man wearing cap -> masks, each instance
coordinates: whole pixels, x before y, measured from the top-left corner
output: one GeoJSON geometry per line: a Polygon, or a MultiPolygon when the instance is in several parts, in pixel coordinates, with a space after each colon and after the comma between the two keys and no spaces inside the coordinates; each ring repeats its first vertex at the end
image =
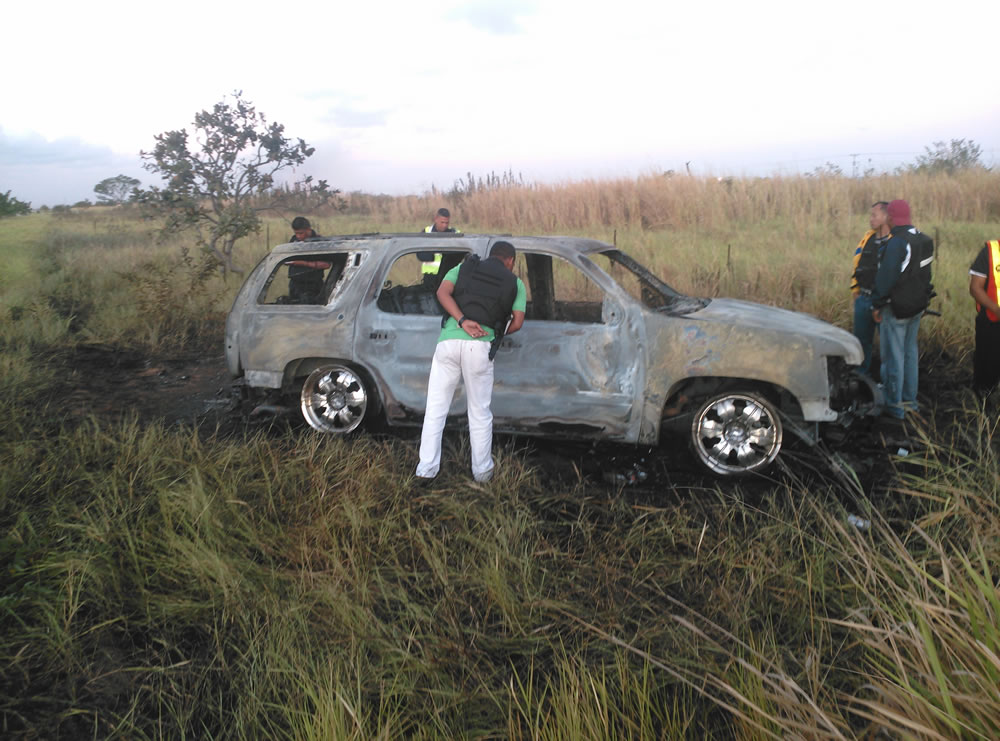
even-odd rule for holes
{"type": "Polygon", "coordinates": [[[476,256],[467,257],[466,262],[451,269],[444,277],[436,295],[448,316],[442,327],[432,360],[416,475],[418,485],[425,485],[435,478],[440,468],[442,436],[447,416],[459,378],[465,382],[473,478],[484,483],[492,478],[494,465],[492,454],[492,413],[490,407],[493,391],[495,338],[518,331],[523,323],[526,306],[526,289],[521,280],[514,275],[515,249],[509,242],[498,241],[491,248],[488,258],[480,262],[476,256]]]}
{"type": "Polygon", "coordinates": [[[873,318],[871,298],[881,249],[890,237],[890,229],[887,222],[887,210],[888,202],[878,201],[872,205],[870,212],[869,229],[857,246],[854,255],[851,289],[854,297],[853,333],[861,343],[864,355],[861,371],[867,375],[871,376],[872,355],[876,325],[873,318]]]}
{"type": "Polygon", "coordinates": [[[885,245],[876,275],[872,294],[873,318],[880,326],[883,371],[882,375],[887,417],[902,421],[906,410],[917,411],[918,365],[918,334],[920,319],[929,302],[932,293],[930,264],[933,259],[933,240],[912,226],[909,205],[906,200],[892,200],[886,208],[891,237],[885,245]]]}
{"type": "Polygon", "coordinates": [[[975,320],[974,387],[978,394],[987,395],[995,389],[1000,379],[1000,305],[998,305],[998,282],[1000,282],[1000,240],[989,240],[985,244],[970,267],[970,293],[976,302],[977,315],[975,320]]]}

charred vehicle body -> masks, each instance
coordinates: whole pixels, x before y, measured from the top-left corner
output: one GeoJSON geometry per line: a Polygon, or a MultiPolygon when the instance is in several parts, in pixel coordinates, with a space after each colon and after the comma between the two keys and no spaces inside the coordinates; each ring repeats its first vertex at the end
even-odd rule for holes
{"type": "MultiPolygon", "coordinates": [[[[879,413],[879,391],[855,370],[862,360],[861,346],[851,334],[808,315],[743,301],[682,296],[621,251],[606,243],[574,237],[501,237],[517,248],[516,272],[527,288],[528,300],[524,328],[502,342],[496,357],[493,409],[496,431],[654,446],[672,430],[685,435],[698,462],[717,475],[730,476],[762,471],[774,461],[789,433],[813,444],[828,430],[845,429],[864,416],[879,413]]],[[[293,395],[307,423],[322,432],[349,433],[373,418],[394,425],[421,425],[429,371],[443,312],[434,295],[444,275],[468,255],[486,256],[497,235],[442,234],[351,235],[278,246],[250,272],[227,319],[226,350],[228,369],[252,393],[293,395]],[[304,297],[289,290],[289,272],[297,265],[321,266],[322,290],[304,297]]],[[[460,386],[450,411],[456,425],[465,422],[465,397],[460,386]]]]}

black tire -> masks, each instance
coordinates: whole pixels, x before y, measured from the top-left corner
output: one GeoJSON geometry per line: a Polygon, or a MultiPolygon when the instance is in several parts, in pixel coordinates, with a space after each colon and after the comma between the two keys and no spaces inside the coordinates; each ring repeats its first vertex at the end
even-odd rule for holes
{"type": "Polygon", "coordinates": [[[782,443],[782,425],[776,407],[765,397],[757,391],[728,391],[711,396],[698,406],[693,418],[690,433],[690,445],[699,463],[713,474],[728,477],[741,476],[762,472],[772,464],[780,451],[782,443]]]}

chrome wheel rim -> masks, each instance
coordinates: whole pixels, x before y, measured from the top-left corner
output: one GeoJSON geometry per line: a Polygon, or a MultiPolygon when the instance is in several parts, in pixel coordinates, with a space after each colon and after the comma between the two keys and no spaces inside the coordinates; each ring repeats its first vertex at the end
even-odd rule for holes
{"type": "Polygon", "coordinates": [[[723,475],[740,475],[762,470],[774,461],[781,447],[782,427],[776,411],[771,404],[753,394],[732,393],[713,398],[700,408],[692,424],[692,443],[701,462],[714,472],[723,475]]]}
{"type": "Polygon", "coordinates": [[[313,370],[303,385],[301,395],[301,409],[303,417],[310,426],[321,432],[345,434],[357,428],[364,418],[368,402],[368,396],[362,380],[348,368],[341,366],[327,366],[313,370]]]}

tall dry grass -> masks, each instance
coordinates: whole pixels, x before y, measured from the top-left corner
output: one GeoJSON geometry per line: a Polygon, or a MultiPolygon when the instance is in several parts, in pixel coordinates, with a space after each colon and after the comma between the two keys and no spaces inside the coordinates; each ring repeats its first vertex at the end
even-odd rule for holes
{"type": "MultiPolygon", "coordinates": [[[[682,292],[706,296],[731,296],[808,312],[846,328],[851,325],[850,262],[854,246],[866,227],[870,202],[901,195],[912,200],[916,223],[936,240],[935,284],[939,295],[932,307],[943,316],[925,321],[922,333],[935,353],[967,362],[971,346],[971,308],[967,270],[982,241],[1000,234],[1000,173],[970,171],[953,175],[884,175],[872,178],[798,177],[723,179],[648,175],[639,178],[528,186],[505,180],[499,186],[439,195],[395,197],[352,194],[348,211],[309,215],[322,234],[420,230],[440,204],[450,205],[460,229],[525,234],[569,233],[616,243],[682,292]]],[[[160,351],[176,350],[193,341],[218,342],[222,316],[241,284],[241,275],[214,275],[202,270],[201,259],[183,232],[161,241],[155,226],[128,209],[93,208],[59,215],[35,214],[0,224],[12,277],[5,277],[0,306],[0,335],[25,346],[66,341],[136,344],[160,351]]],[[[236,263],[248,270],[274,246],[288,238],[291,213],[269,219],[237,248],[236,263]]]]}
{"type": "Polygon", "coordinates": [[[727,227],[781,220],[802,231],[817,224],[842,236],[856,231],[865,221],[871,202],[896,198],[909,199],[918,225],[933,221],[992,222],[1000,221],[1000,173],[974,169],[953,175],[887,174],[867,178],[783,176],[752,178],[723,178],[655,175],[607,180],[587,180],[553,184],[511,185],[474,191],[394,197],[350,194],[347,211],[377,223],[422,225],[428,223],[439,206],[451,208],[453,223],[469,231],[491,231],[519,233],[572,233],[629,229],[650,231],[693,228],[719,230],[727,227]]]}

